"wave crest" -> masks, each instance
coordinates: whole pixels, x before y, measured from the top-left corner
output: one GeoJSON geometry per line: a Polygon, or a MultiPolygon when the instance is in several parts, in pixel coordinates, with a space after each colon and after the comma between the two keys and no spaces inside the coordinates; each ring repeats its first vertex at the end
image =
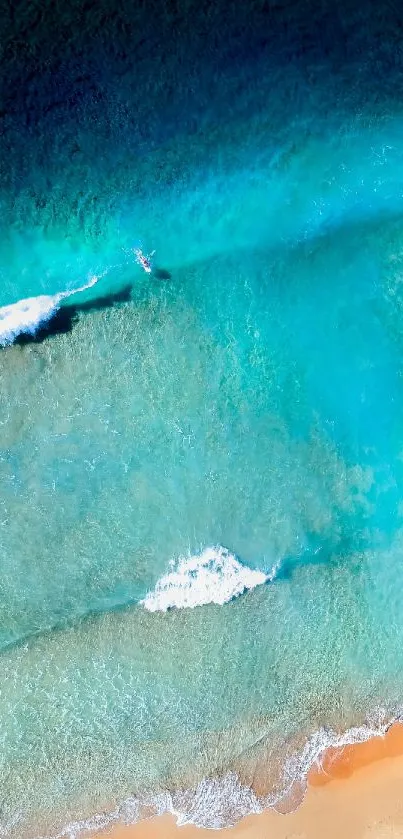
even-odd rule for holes
{"type": "Polygon", "coordinates": [[[84,285],[74,290],[63,292],[53,295],[44,295],[23,299],[13,304],[0,307],[0,347],[4,347],[13,343],[18,336],[23,334],[34,335],[40,326],[49,320],[56,313],[64,299],[90,288],[98,281],[98,277],[94,276],[84,285]]]}
{"type": "Polygon", "coordinates": [[[166,611],[171,608],[190,608],[211,603],[222,605],[245,592],[268,581],[270,577],[261,571],[250,568],[237,560],[235,556],[223,547],[219,546],[206,548],[200,555],[180,559],[175,569],[171,571],[158,580],[154,590],[148,593],[141,603],[148,611],[166,611]]]}

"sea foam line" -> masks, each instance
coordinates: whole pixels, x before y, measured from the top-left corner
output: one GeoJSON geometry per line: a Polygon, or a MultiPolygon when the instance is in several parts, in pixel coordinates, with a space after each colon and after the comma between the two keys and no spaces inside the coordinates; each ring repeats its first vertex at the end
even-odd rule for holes
{"type": "Polygon", "coordinates": [[[265,583],[274,577],[275,570],[271,575],[251,568],[239,561],[232,553],[222,546],[206,548],[201,554],[179,559],[176,565],[171,563],[172,570],[158,580],[154,589],[140,602],[150,612],[163,611],[173,608],[184,609],[209,604],[223,605],[247,591],[265,583]]]}
{"type": "Polygon", "coordinates": [[[329,747],[338,747],[363,742],[374,737],[383,737],[393,724],[403,720],[400,712],[388,718],[385,710],[381,709],[361,726],[352,727],[340,735],[330,729],[321,728],[308,739],[304,747],[285,763],[283,778],[284,785],[281,792],[261,798],[250,788],[241,783],[235,772],[230,772],[220,778],[205,778],[194,787],[173,792],[167,791],[127,798],[113,810],[69,823],[53,836],[37,836],[36,839],[77,839],[88,831],[99,831],[117,824],[134,824],[144,819],[169,813],[174,816],[178,825],[192,824],[199,828],[219,829],[232,826],[251,813],[259,814],[268,809],[275,809],[281,812],[281,802],[287,798],[295,782],[307,781],[308,771],[321,759],[329,747]]]}
{"type": "Polygon", "coordinates": [[[361,725],[351,727],[341,734],[330,728],[323,727],[319,729],[310,736],[301,750],[287,759],[284,766],[283,779],[284,786],[281,795],[274,800],[266,799],[264,807],[272,807],[276,809],[277,805],[289,795],[295,782],[307,782],[308,774],[314,765],[320,770],[324,758],[329,748],[340,748],[351,745],[363,743],[375,737],[384,737],[390,728],[396,723],[401,723],[403,719],[402,711],[398,710],[391,716],[384,708],[378,708],[368,715],[366,721],[361,725]]]}
{"type": "Polygon", "coordinates": [[[86,284],[76,289],[59,293],[54,295],[44,295],[23,299],[13,304],[0,307],[0,347],[4,347],[13,343],[16,338],[22,334],[34,335],[40,326],[51,318],[57,312],[63,300],[71,296],[89,289],[97,283],[99,276],[92,276],[86,284]]]}

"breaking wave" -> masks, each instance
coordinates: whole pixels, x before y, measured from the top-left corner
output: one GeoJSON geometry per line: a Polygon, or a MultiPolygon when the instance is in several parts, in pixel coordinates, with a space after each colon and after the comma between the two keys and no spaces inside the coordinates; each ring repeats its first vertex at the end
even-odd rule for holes
{"type": "Polygon", "coordinates": [[[192,608],[211,603],[222,605],[245,592],[272,579],[272,575],[251,568],[243,564],[223,546],[208,547],[199,555],[179,559],[176,566],[172,563],[172,570],[158,580],[154,590],[148,593],[141,603],[148,611],[166,611],[171,608],[192,608]]]}
{"type": "Polygon", "coordinates": [[[34,335],[41,325],[51,319],[60,307],[63,300],[71,296],[84,291],[95,285],[100,277],[94,275],[86,284],[74,290],[62,292],[54,295],[44,295],[23,299],[13,304],[0,307],[0,347],[4,347],[13,343],[20,334],[34,335]]]}

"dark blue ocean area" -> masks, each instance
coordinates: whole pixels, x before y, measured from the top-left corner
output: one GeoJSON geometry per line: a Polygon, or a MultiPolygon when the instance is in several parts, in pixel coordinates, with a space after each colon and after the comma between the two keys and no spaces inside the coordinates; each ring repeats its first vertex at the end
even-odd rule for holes
{"type": "Polygon", "coordinates": [[[403,703],[403,10],[397,2],[332,3],[328,0],[228,2],[20,2],[0,0],[0,798],[0,835],[6,839],[78,838],[82,831],[171,809],[180,820],[219,829],[265,807],[289,810],[300,802],[309,766],[328,744],[363,739],[402,715],[403,703]]]}

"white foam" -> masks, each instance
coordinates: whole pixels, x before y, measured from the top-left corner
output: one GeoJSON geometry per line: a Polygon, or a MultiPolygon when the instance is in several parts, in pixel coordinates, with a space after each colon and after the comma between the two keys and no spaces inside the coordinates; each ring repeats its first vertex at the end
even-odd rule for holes
{"type": "MultiPolygon", "coordinates": [[[[364,741],[376,736],[384,736],[392,723],[403,720],[400,713],[389,716],[387,711],[379,708],[365,724],[351,728],[342,734],[322,728],[310,737],[301,751],[288,760],[285,765],[282,791],[262,798],[258,797],[251,788],[242,784],[234,771],[219,778],[205,778],[190,790],[164,791],[155,794],[151,793],[128,798],[111,811],[102,813],[81,821],[70,822],[59,832],[53,835],[53,839],[77,839],[89,831],[96,832],[117,824],[133,824],[143,819],[168,813],[174,816],[178,825],[192,824],[201,828],[220,829],[234,825],[247,815],[271,808],[281,812],[281,801],[286,799],[295,782],[306,781],[307,775],[313,764],[319,761],[330,746],[341,746],[364,741]]],[[[42,835],[35,839],[52,839],[50,835],[42,835]]]]}
{"type": "Polygon", "coordinates": [[[175,816],[178,825],[192,824],[198,827],[218,830],[234,825],[247,815],[261,813],[263,808],[256,795],[252,789],[242,784],[234,771],[221,778],[205,778],[190,792],[177,792],[172,795],[171,813],[175,816]]]}
{"type": "Polygon", "coordinates": [[[92,287],[98,280],[98,276],[94,276],[84,285],[71,291],[61,292],[54,295],[44,295],[23,299],[13,304],[0,307],[0,346],[4,347],[11,344],[21,334],[27,334],[34,335],[40,326],[51,318],[60,307],[62,301],[71,296],[92,287]]]}
{"type": "Polygon", "coordinates": [[[364,742],[375,737],[383,737],[394,722],[401,719],[399,715],[389,718],[386,711],[379,709],[378,713],[373,715],[373,719],[369,719],[363,725],[352,727],[341,735],[331,729],[323,728],[316,731],[309,739],[302,750],[287,761],[285,765],[284,778],[292,781],[305,779],[314,763],[319,767],[326,752],[330,747],[341,747],[364,742]]]}
{"type": "Polygon", "coordinates": [[[141,603],[148,611],[166,611],[171,608],[190,608],[211,603],[222,605],[245,592],[265,583],[271,576],[242,564],[225,547],[208,547],[199,555],[179,559],[176,568],[159,579],[153,591],[148,593],[141,603]]]}

